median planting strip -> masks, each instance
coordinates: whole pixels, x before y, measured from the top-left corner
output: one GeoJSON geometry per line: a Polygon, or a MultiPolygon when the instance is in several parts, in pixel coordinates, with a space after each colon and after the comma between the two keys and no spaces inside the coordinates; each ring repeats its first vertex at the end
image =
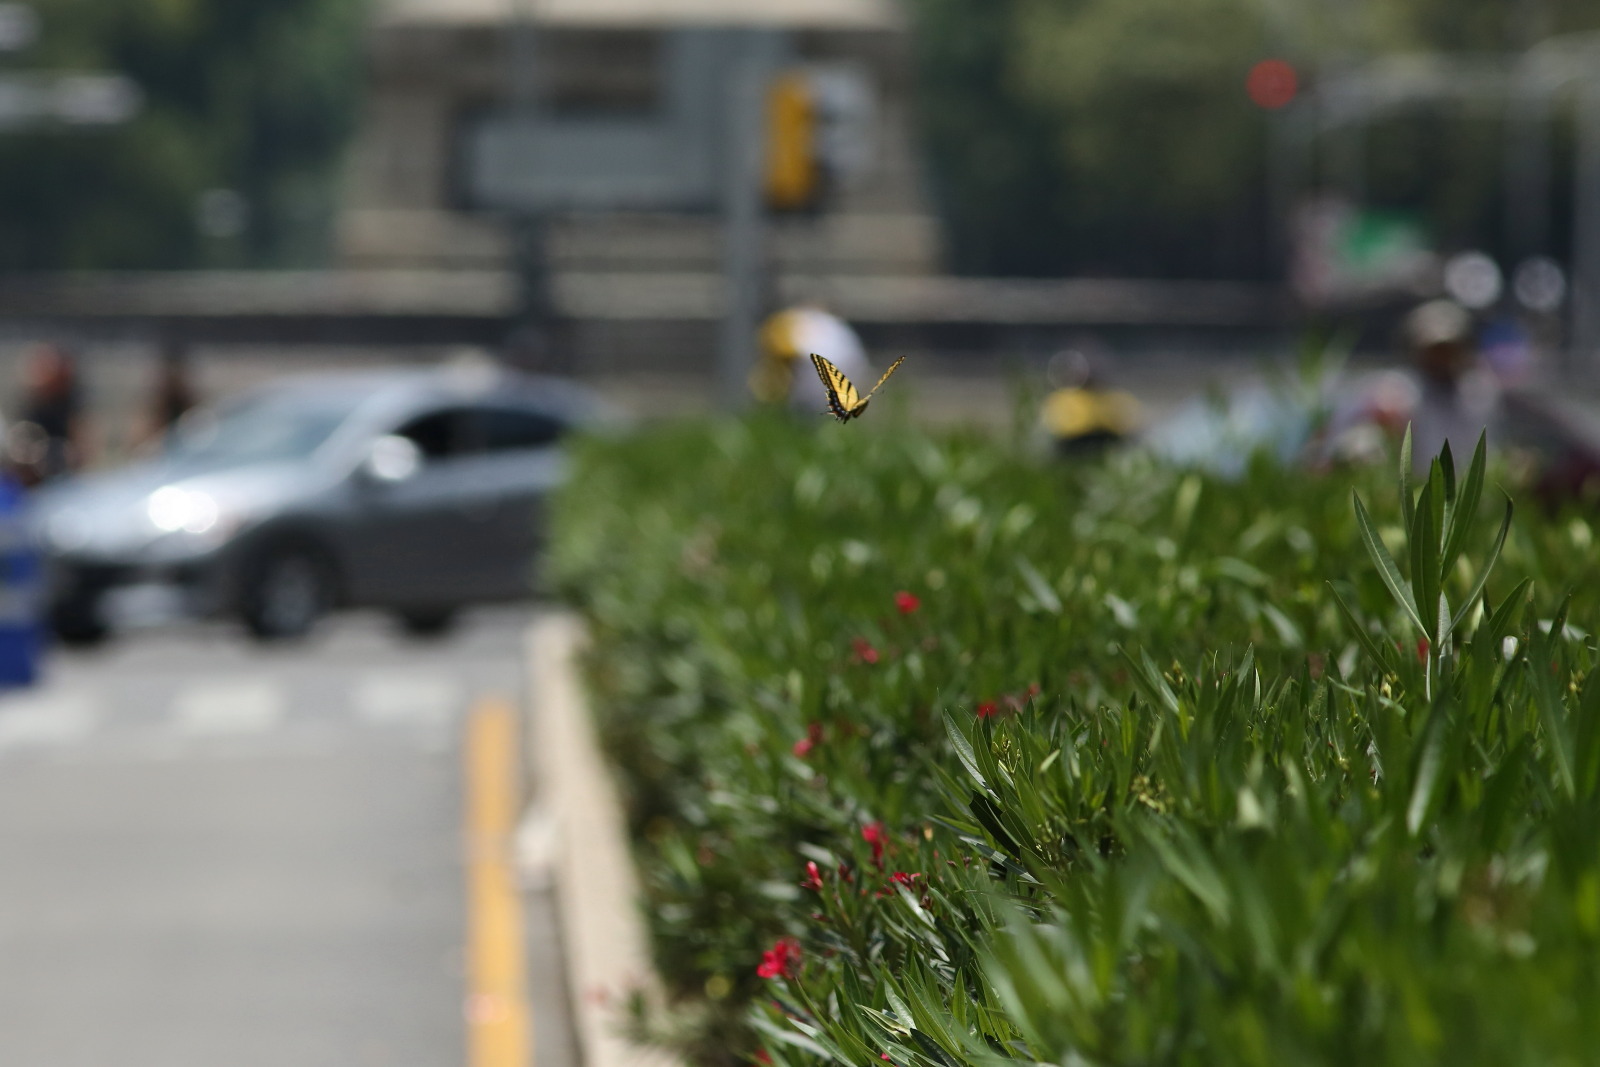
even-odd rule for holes
{"type": "Polygon", "coordinates": [[[1126,455],[1061,465],[974,433],[929,433],[889,418],[843,430],[758,418],[657,428],[635,440],[590,442],[558,511],[552,568],[593,635],[587,670],[595,714],[618,781],[669,1006],[644,1020],[654,1037],[698,1064],[1271,1063],[1582,1062],[1599,1043],[1600,946],[1600,688],[1592,630],[1600,593],[1590,518],[1582,508],[1522,507],[1508,527],[1498,486],[1530,499],[1514,470],[1458,456],[1397,487],[1393,466],[1310,473],[1258,461],[1232,482],[1126,455]]]}

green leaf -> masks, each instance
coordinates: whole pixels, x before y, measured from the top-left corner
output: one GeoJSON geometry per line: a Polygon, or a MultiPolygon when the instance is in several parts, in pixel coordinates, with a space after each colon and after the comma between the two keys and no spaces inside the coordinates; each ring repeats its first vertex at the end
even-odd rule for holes
{"type": "Polygon", "coordinates": [[[1058,594],[1027,559],[1019,556],[1016,561],[1016,565],[1034,599],[1046,610],[1053,614],[1059,615],[1063,609],[1063,605],[1058,594]]]}
{"type": "Polygon", "coordinates": [[[1353,495],[1358,526],[1363,543],[1369,556],[1376,567],[1385,585],[1395,599],[1406,612],[1419,631],[1426,633],[1428,628],[1423,624],[1412,596],[1397,565],[1385,546],[1358,495],[1353,495]]]}
{"type": "MultiPolygon", "coordinates": [[[[1476,604],[1483,591],[1488,579],[1498,560],[1509,532],[1514,512],[1513,504],[1508,495],[1502,522],[1493,545],[1471,590],[1462,603],[1452,620],[1452,629],[1458,628],[1476,604]]],[[[1523,586],[1519,584],[1518,591],[1522,590],[1523,586]]],[[[1523,585],[1528,584],[1525,578],[1523,585]]]]}
{"type": "Polygon", "coordinates": [[[1440,704],[1434,710],[1424,728],[1424,735],[1413,781],[1413,785],[1406,813],[1407,831],[1414,837],[1418,835],[1433,803],[1439,784],[1444,762],[1445,714],[1440,704]]]}
{"type": "Polygon", "coordinates": [[[1384,667],[1388,665],[1390,659],[1356,618],[1352,610],[1330,581],[1327,586],[1334,597],[1336,605],[1351,631],[1363,647],[1375,666],[1384,667]]]}
{"type": "Polygon", "coordinates": [[[1408,423],[1404,433],[1400,449],[1398,471],[1399,493],[1404,524],[1408,530],[1412,527],[1414,519],[1414,507],[1411,486],[1411,481],[1413,474],[1413,446],[1412,425],[1408,423]]]}
{"type": "Polygon", "coordinates": [[[1528,602],[1528,592],[1532,585],[1532,578],[1523,578],[1494,612],[1490,616],[1488,624],[1488,632],[1496,648],[1517,624],[1528,602]]]}
{"type": "Polygon", "coordinates": [[[1443,493],[1441,499],[1446,514],[1456,499],[1456,475],[1451,447],[1448,440],[1443,445],[1437,460],[1443,476],[1443,493]]]}
{"type": "Polygon", "coordinates": [[[982,790],[988,791],[989,785],[979,768],[975,753],[969,740],[947,711],[943,716],[947,734],[959,760],[970,776],[982,790]]]}
{"type": "Polygon", "coordinates": [[[1443,501],[1442,469],[1436,461],[1430,469],[1430,476],[1418,500],[1414,522],[1408,533],[1411,569],[1411,586],[1414,596],[1414,603],[1419,611],[1427,611],[1429,615],[1421,616],[1424,633],[1435,646],[1441,641],[1435,608],[1438,602],[1440,579],[1438,558],[1443,501]]]}
{"type": "Polygon", "coordinates": [[[1484,483],[1486,466],[1486,437],[1480,434],[1465,480],[1447,521],[1444,545],[1440,563],[1442,575],[1448,575],[1465,546],[1475,520],[1484,483]]]}

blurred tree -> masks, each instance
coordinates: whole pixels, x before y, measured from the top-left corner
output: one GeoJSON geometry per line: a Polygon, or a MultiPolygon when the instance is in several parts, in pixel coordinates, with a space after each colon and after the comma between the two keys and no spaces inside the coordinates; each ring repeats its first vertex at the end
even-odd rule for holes
{"type": "Polygon", "coordinates": [[[115,129],[0,131],[0,270],[285,265],[315,263],[325,254],[341,151],[353,119],[364,0],[34,0],[43,28],[37,45],[4,61],[0,73],[38,70],[123,72],[145,93],[144,109],[134,121],[115,129]]]}
{"type": "MultiPolygon", "coordinates": [[[[974,273],[1098,273],[1182,277],[1264,277],[1276,274],[1267,185],[1270,116],[1250,103],[1244,86],[1250,66],[1268,56],[1287,58],[1313,83],[1318,72],[1380,53],[1434,49],[1483,53],[1517,49],[1551,34],[1600,29],[1600,6],[1589,0],[1211,0],[914,0],[924,125],[937,196],[949,227],[956,269],[974,273]]],[[[1382,122],[1370,134],[1366,194],[1373,202],[1418,211],[1444,243],[1496,246],[1504,147],[1498,122],[1435,118],[1382,122]]]]}

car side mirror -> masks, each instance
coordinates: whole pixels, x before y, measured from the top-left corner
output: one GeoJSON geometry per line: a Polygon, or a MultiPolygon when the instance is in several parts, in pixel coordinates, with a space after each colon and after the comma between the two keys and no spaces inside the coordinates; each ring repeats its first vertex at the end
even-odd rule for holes
{"type": "Polygon", "coordinates": [[[376,484],[396,484],[406,481],[415,475],[422,465],[422,454],[415,442],[404,436],[392,434],[383,436],[373,441],[359,470],[365,479],[376,484]]]}

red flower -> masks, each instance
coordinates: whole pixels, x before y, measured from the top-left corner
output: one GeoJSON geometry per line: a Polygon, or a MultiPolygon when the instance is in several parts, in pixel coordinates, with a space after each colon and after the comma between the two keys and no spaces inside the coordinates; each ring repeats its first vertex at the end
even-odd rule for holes
{"type": "Polygon", "coordinates": [[[904,885],[908,887],[912,886],[916,881],[922,877],[921,872],[913,873],[909,873],[897,871],[890,876],[890,883],[904,885]]]}
{"type": "Polygon", "coordinates": [[[775,942],[772,948],[763,953],[762,961],[756,970],[760,978],[794,978],[802,953],[800,943],[792,937],[784,937],[775,942]]]}
{"type": "Polygon", "coordinates": [[[879,653],[871,643],[860,637],[854,637],[852,641],[852,646],[855,656],[861,661],[868,664],[876,664],[879,659],[879,653]]]}
{"type": "Polygon", "coordinates": [[[1026,690],[1026,698],[1031,699],[1039,696],[1042,691],[1039,683],[1031,683],[1026,690]]]}
{"type": "Polygon", "coordinates": [[[1416,645],[1416,656],[1419,663],[1426,663],[1430,650],[1430,641],[1425,637],[1418,637],[1416,645]]]}
{"type": "Polygon", "coordinates": [[[769,1053],[764,1049],[758,1049],[754,1054],[753,1059],[757,1062],[764,1065],[771,1065],[773,1061],[769,1053]]]}
{"type": "Polygon", "coordinates": [[[908,591],[902,590],[896,593],[894,598],[897,609],[903,615],[910,615],[919,609],[921,604],[920,598],[908,591]]]}
{"type": "Polygon", "coordinates": [[[997,714],[998,708],[997,702],[989,701],[978,704],[975,710],[976,717],[980,719],[984,719],[992,717],[997,714]]]}
{"type": "Polygon", "coordinates": [[[800,884],[802,888],[820,891],[823,887],[822,877],[818,865],[813,861],[808,861],[806,865],[807,878],[800,884]]]}
{"type": "Polygon", "coordinates": [[[872,847],[873,861],[877,866],[881,867],[883,854],[888,841],[886,832],[882,823],[875,821],[863,827],[861,833],[862,839],[872,847]]]}
{"type": "Polygon", "coordinates": [[[824,734],[822,724],[818,722],[808,724],[806,736],[795,742],[792,748],[794,755],[802,759],[807,757],[814,747],[822,742],[824,734]]]}

